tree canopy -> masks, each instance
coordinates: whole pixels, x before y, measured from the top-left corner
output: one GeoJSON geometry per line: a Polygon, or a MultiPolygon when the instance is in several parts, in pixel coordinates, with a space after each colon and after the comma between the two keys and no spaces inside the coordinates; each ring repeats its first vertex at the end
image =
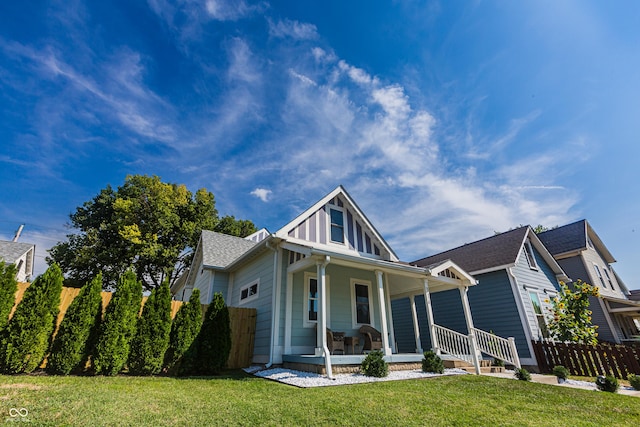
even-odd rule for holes
{"type": "Polygon", "coordinates": [[[130,266],[135,272],[137,277],[149,291],[167,279],[171,286],[189,265],[202,230],[212,230],[243,237],[257,231],[252,222],[247,220],[237,220],[231,215],[219,219],[213,194],[202,187],[193,194],[183,185],[162,182],[159,176],[131,175],[126,177],[124,184],[115,190],[109,185],[70,215],[70,226],[78,232],[67,235],[67,240],[57,244],[50,250],[49,263],[58,263],[71,283],[84,284],[99,273],[103,274],[105,286],[114,286],[119,278],[130,266]]]}

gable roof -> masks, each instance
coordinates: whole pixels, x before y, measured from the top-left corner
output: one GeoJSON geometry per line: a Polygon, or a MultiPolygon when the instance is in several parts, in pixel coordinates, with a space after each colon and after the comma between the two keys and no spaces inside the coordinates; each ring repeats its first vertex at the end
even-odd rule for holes
{"type": "Polygon", "coordinates": [[[547,250],[530,226],[524,226],[458,247],[435,255],[417,260],[413,264],[426,267],[449,259],[463,269],[471,274],[476,274],[506,268],[515,264],[527,238],[560,280],[568,280],[568,278],[558,263],[547,250]]]}
{"type": "Polygon", "coordinates": [[[257,242],[243,238],[228,235],[206,230],[203,230],[201,236],[201,244],[203,260],[202,262],[205,267],[224,269],[246,252],[258,244],[257,242]]]}
{"type": "Polygon", "coordinates": [[[18,242],[6,241],[0,241],[0,259],[1,259],[8,263],[13,263],[23,255],[30,250],[36,247],[34,244],[18,242]]]}
{"type": "Polygon", "coordinates": [[[449,259],[466,271],[470,273],[486,270],[515,263],[529,228],[525,226],[470,243],[464,245],[450,250],[414,261],[412,264],[425,267],[436,264],[449,259]]]}
{"type": "MultiPolygon", "coordinates": [[[[349,195],[342,185],[338,185],[335,189],[299,215],[275,233],[275,236],[285,240],[289,240],[294,230],[317,213],[319,211],[323,210],[326,205],[337,198],[351,210],[356,220],[362,223],[364,229],[363,234],[370,234],[373,241],[371,245],[379,243],[382,251],[387,253],[390,261],[396,262],[400,260],[390,246],[376,229],[356,203],[353,198],[349,195]]],[[[352,225],[347,221],[346,228],[352,225]]]]}
{"type": "Polygon", "coordinates": [[[593,244],[608,263],[617,262],[590,225],[587,220],[584,219],[579,221],[540,233],[538,236],[551,254],[555,256],[583,250],[587,249],[587,236],[593,244]]]}

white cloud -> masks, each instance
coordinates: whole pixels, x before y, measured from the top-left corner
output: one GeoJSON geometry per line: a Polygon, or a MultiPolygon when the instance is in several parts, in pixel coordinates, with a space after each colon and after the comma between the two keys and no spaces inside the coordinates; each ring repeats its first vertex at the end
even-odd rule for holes
{"type": "Polygon", "coordinates": [[[263,202],[267,202],[272,192],[271,190],[262,188],[255,188],[250,194],[258,198],[263,202]]]}
{"type": "Polygon", "coordinates": [[[265,2],[260,2],[256,4],[249,4],[243,0],[207,0],[205,4],[206,12],[214,19],[220,21],[236,21],[240,19],[245,18],[254,14],[263,12],[269,5],[265,2]]]}
{"type": "Polygon", "coordinates": [[[298,21],[286,19],[282,21],[278,21],[274,23],[271,19],[268,19],[269,33],[272,37],[283,38],[292,38],[298,40],[310,40],[318,38],[317,29],[315,25],[308,23],[303,23],[298,21]]]}

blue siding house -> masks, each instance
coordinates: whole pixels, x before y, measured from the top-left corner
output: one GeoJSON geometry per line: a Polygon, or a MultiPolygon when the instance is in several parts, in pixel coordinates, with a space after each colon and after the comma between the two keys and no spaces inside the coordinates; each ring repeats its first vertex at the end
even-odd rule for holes
{"type": "MultiPolygon", "coordinates": [[[[358,366],[363,358],[365,336],[361,328],[372,327],[380,333],[380,346],[388,361],[402,363],[420,362],[422,355],[418,328],[413,328],[411,334],[414,345],[402,353],[396,345],[397,337],[391,301],[410,299],[409,308],[416,316],[410,316],[410,324],[417,324],[418,314],[428,320],[435,313],[455,311],[463,327],[473,331],[474,325],[467,298],[467,289],[476,287],[476,280],[451,260],[443,260],[424,267],[401,262],[394,252],[343,187],[339,186],[275,233],[263,230],[244,239],[203,230],[188,276],[176,283],[172,290],[176,299],[187,300],[194,288],[201,289],[202,303],[209,303],[215,292],[221,292],[229,306],[250,307],[258,310],[253,362],[261,364],[288,364],[324,372],[331,377],[333,364],[358,366]],[[331,352],[330,331],[343,333],[351,344],[348,354],[331,352]],[[438,307],[430,303],[431,298],[451,290],[455,291],[446,301],[457,304],[438,307]],[[415,307],[416,295],[421,297],[422,305],[419,310],[415,307]]],[[[458,348],[454,349],[447,347],[445,338],[454,333],[432,322],[422,321],[425,331],[437,331],[444,339],[438,351],[473,362],[479,372],[479,349],[469,336],[457,337],[458,348]]]]}
{"type": "MultiPolygon", "coordinates": [[[[520,361],[523,365],[537,366],[531,340],[549,336],[546,326],[548,300],[557,294],[559,282],[568,280],[567,276],[530,227],[525,226],[415,261],[412,265],[427,266],[446,260],[451,260],[474,277],[478,284],[468,289],[468,298],[473,319],[476,328],[494,333],[500,337],[514,337],[520,361]]],[[[459,302],[455,292],[448,291],[432,295],[434,322],[438,324],[465,334],[469,332],[460,313],[459,302]]],[[[409,299],[392,301],[392,311],[399,351],[408,351],[415,345],[412,340],[413,328],[410,321],[409,299]]],[[[424,349],[432,346],[425,316],[419,316],[418,321],[424,349]]],[[[416,304],[424,307],[424,300],[418,295],[416,304]]]]}

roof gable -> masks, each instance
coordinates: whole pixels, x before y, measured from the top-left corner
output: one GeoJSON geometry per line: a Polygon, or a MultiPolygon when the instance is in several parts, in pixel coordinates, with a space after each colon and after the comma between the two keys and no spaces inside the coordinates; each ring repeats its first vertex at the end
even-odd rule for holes
{"type": "Polygon", "coordinates": [[[614,263],[616,260],[591,226],[585,219],[540,233],[538,236],[551,254],[555,256],[577,251],[587,250],[588,246],[588,238],[607,263],[614,263]]]}
{"type": "Polygon", "coordinates": [[[322,248],[338,252],[347,252],[364,256],[392,261],[398,261],[397,256],[350,196],[341,185],[336,188],[275,233],[276,236],[285,240],[322,248]],[[342,228],[334,226],[334,231],[342,235],[343,243],[332,241],[332,215],[342,221],[342,228]]]}
{"type": "Polygon", "coordinates": [[[257,242],[243,238],[219,233],[211,231],[203,230],[201,235],[202,265],[206,267],[224,269],[245,253],[258,244],[257,242]]]}

